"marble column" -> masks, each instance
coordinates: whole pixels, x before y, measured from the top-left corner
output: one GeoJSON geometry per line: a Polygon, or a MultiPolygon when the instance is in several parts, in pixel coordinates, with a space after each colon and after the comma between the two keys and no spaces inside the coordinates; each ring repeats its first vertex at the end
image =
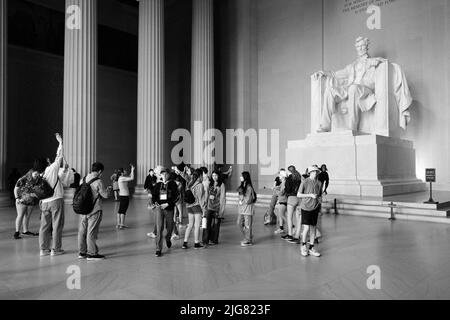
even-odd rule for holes
{"type": "Polygon", "coordinates": [[[6,179],[7,179],[6,166],[6,158],[7,148],[6,144],[7,140],[7,59],[7,49],[8,45],[7,34],[7,0],[0,0],[0,206],[9,205],[10,201],[9,196],[6,190],[7,186],[6,179]]]}
{"type": "Polygon", "coordinates": [[[138,73],[138,98],[137,165],[137,186],[136,195],[142,194],[145,179],[149,170],[159,165],[164,165],[164,139],[169,139],[169,137],[164,137],[164,118],[165,88],[164,83],[165,79],[164,56],[164,0],[139,0],[139,50],[138,73]]]}
{"type": "MultiPolygon", "coordinates": [[[[192,78],[191,101],[191,110],[192,132],[194,132],[195,122],[201,121],[203,132],[209,129],[214,129],[214,21],[213,0],[193,0],[193,7],[192,52],[192,78]]],[[[211,169],[212,161],[211,157],[204,159],[203,154],[203,150],[206,145],[203,141],[203,136],[199,136],[193,135],[194,143],[191,160],[194,165],[206,165],[211,169]]]]}
{"type": "Polygon", "coordinates": [[[69,165],[77,170],[82,176],[88,174],[91,165],[96,159],[96,146],[97,134],[96,129],[97,121],[97,0],[66,0],[67,22],[65,29],[64,81],[64,109],[63,132],[65,157],[69,165]]]}

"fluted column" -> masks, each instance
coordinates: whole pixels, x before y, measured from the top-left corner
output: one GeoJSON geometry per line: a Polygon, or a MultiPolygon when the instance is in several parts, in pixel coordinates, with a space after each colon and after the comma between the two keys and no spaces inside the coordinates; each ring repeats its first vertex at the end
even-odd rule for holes
{"type": "Polygon", "coordinates": [[[137,152],[137,182],[140,187],[144,184],[147,173],[149,169],[154,168],[158,165],[164,165],[164,139],[169,138],[164,136],[164,81],[165,77],[164,66],[164,0],[139,0],[139,50],[138,73],[138,111],[137,152]]]}
{"type": "Polygon", "coordinates": [[[96,159],[96,144],[97,134],[96,130],[97,106],[97,0],[66,0],[66,10],[70,8],[66,18],[74,23],[72,25],[66,24],[65,35],[64,76],[64,109],[63,132],[65,157],[70,166],[76,168],[83,176],[88,173],[91,165],[96,159]]]}
{"type": "Polygon", "coordinates": [[[210,129],[214,129],[214,23],[213,0],[193,0],[193,19],[192,42],[192,79],[191,102],[191,111],[192,131],[194,135],[193,157],[192,162],[196,165],[212,165],[212,159],[203,159],[203,150],[206,144],[203,143],[203,131],[210,129]],[[202,135],[195,135],[199,130],[194,130],[196,121],[202,121],[202,135]]]}
{"type": "Polygon", "coordinates": [[[6,205],[10,203],[9,197],[6,191],[7,187],[6,182],[6,158],[7,148],[6,144],[7,138],[7,49],[8,45],[7,34],[7,0],[0,0],[0,206],[6,205]]]}

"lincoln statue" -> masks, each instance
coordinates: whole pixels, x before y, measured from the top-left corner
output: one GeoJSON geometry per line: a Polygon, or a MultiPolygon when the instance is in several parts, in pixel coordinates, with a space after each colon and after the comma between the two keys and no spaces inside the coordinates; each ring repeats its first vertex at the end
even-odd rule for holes
{"type": "MultiPolygon", "coordinates": [[[[332,115],[338,112],[337,105],[340,104],[339,113],[346,116],[348,129],[358,131],[360,121],[361,113],[369,112],[375,108],[377,104],[377,96],[375,92],[376,84],[376,72],[381,63],[388,61],[383,58],[372,58],[369,54],[369,39],[361,37],[357,37],[355,44],[357,55],[357,59],[342,70],[334,72],[324,71],[319,71],[312,76],[316,81],[324,77],[325,83],[325,88],[322,99],[321,111],[320,122],[317,133],[332,131],[332,115]]],[[[400,114],[404,116],[404,120],[400,120],[400,126],[405,129],[406,125],[409,120],[409,112],[407,111],[412,102],[406,80],[400,69],[398,68],[399,74],[398,81],[400,90],[394,93],[400,109],[400,114]]]]}

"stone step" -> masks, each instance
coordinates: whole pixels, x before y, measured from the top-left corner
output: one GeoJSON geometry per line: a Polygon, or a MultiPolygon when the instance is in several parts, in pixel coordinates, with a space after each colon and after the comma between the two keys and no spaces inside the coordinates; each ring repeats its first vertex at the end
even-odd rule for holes
{"type": "MultiPolygon", "coordinates": [[[[450,224],[450,219],[446,217],[422,216],[417,215],[395,214],[395,218],[398,220],[414,221],[421,222],[426,222],[437,223],[450,224]]],[[[388,219],[390,218],[390,214],[378,212],[374,212],[354,210],[350,210],[345,210],[338,213],[342,215],[353,216],[357,216],[373,218],[379,218],[388,219]]]]}
{"type": "MultiPolygon", "coordinates": [[[[448,215],[447,211],[442,211],[418,208],[404,207],[400,204],[394,208],[394,213],[397,214],[420,216],[442,217],[446,218],[448,215]]],[[[338,211],[354,210],[359,211],[374,212],[390,214],[391,208],[386,205],[375,206],[369,205],[363,205],[343,203],[338,203],[337,206],[338,211]]],[[[331,204],[323,204],[323,207],[327,208],[331,208],[334,206],[331,204]]]]}
{"type": "MultiPolygon", "coordinates": [[[[450,224],[450,206],[440,207],[437,205],[432,205],[420,203],[394,203],[398,206],[394,208],[394,215],[398,220],[417,221],[424,222],[443,223],[450,224]]],[[[337,205],[338,213],[344,215],[360,216],[367,217],[389,219],[391,216],[391,210],[389,206],[390,202],[386,201],[365,199],[338,199],[337,205]]],[[[323,211],[327,213],[334,213],[334,196],[328,196],[327,201],[322,204],[323,211]]],[[[271,195],[258,195],[257,207],[268,207],[271,200],[271,195]]],[[[229,193],[227,196],[227,204],[236,205],[238,201],[238,195],[229,193]]]]}

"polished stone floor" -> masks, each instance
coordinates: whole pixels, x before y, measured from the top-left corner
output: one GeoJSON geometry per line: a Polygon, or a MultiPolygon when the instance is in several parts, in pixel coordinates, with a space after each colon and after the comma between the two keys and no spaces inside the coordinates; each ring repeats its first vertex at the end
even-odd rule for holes
{"type": "MultiPolygon", "coordinates": [[[[235,208],[229,207],[221,235],[222,245],[202,250],[181,250],[179,242],[161,258],[154,257],[154,242],[145,235],[152,227],[152,221],[143,201],[136,200],[131,203],[128,219],[129,230],[119,231],[115,229],[114,203],[106,204],[99,242],[102,253],[108,256],[107,260],[99,262],[78,261],[76,244],[77,230],[76,216],[68,209],[66,213],[66,223],[63,242],[67,255],[39,258],[37,238],[12,240],[15,213],[13,209],[0,209],[0,299],[215,299],[219,300],[236,299],[414,299],[450,299],[450,229],[448,225],[394,221],[348,216],[323,215],[324,240],[319,249],[323,254],[323,258],[301,257],[297,246],[283,241],[273,234],[273,227],[264,227],[262,223],[263,209],[258,209],[255,225],[255,247],[240,248],[241,235],[235,225],[235,208]],[[69,290],[66,284],[69,276],[66,272],[70,266],[79,266],[81,271],[81,290],[69,290]],[[368,273],[367,268],[374,265],[381,269],[381,290],[371,290],[367,288],[368,273]]],[[[37,231],[39,214],[35,211],[32,221],[32,231],[37,231]]]]}

